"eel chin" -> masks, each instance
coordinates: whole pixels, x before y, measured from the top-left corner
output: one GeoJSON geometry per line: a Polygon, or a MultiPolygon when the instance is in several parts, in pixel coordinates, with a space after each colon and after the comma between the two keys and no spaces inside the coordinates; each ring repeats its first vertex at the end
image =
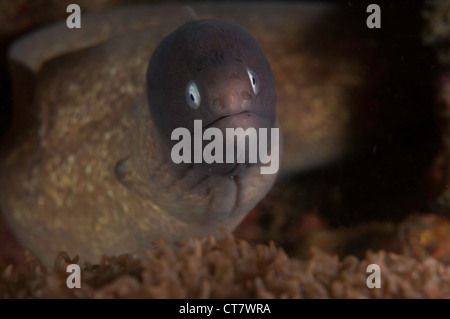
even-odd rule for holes
{"type": "Polygon", "coordinates": [[[260,154],[262,150],[263,155],[271,154],[271,131],[274,121],[271,119],[249,112],[243,112],[236,114],[228,115],[217,120],[203,128],[202,163],[196,164],[200,170],[209,175],[218,175],[233,176],[245,174],[249,167],[264,165],[267,162],[262,162],[260,154]],[[221,145],[222,156],[216,156],[221,145]],[[222,143],[218,142],[216,144],[215,139],[222,137],[222,143]],[[215,161],[205,161],[205,157],[209,157],[215,161]],[[206,131],[214,127],[214,131],[206,131]],[[205,139],[205,132],[209,134],[205,139]],[[210,139],[210,134],[215,137],[210,139]],[[229,155],[231,149],[233,154],[229,155]],[[221,162],[217,159],[221,158],[221,162]]]}

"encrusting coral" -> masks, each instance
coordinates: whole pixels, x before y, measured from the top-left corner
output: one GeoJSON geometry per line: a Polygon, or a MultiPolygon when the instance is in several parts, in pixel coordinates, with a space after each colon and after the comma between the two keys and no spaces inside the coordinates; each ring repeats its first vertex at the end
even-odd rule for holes
{"type": "Polygon", "coordinates": [[[81,289],[69,289],[66,285],[66,280],[69,275],[66,271],[67,265],[77,262],[77,257],[71,259],[64,251],[58,255],[53,268],[46,269],[29,253],[25,269],[13,269],[12,265],[0,268],[0,297],[5,298],[450,298],[450,267],[430,257],[421,262],[409,257],[381,251],[377,253],[368,251],[365,258],[360,260],[353,256],[347,256],[341,260],[335,255],[328,254],[316,249],[312,249],[312,257],[306,262],[288,257],[285,252],[274,244],[252,246],[246,241],[236,239],[230,234],[226,233],[224,238],[209,237],[201,239],[192,238],[175,249],[160,241],[155,249],[144,251],[144,257],[125,255],[114,257],[103,257],[98,265],[86,263],[81,272],[81,289]],[[366,282],[370,272],[366,272],[368,264],[379,264],[381,272],[381,288],[368,288],[366,282]]]}

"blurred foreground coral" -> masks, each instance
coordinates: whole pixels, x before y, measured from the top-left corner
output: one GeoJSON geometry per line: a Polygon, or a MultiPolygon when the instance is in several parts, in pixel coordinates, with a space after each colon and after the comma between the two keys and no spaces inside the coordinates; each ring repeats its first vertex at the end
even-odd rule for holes
{"type": "Polygon", "coordinates": [[[0,297],[5,298],[450,298],[450,266],[442,263],[431,257],[427,257],[421,262],[413,258],[383,251],[376,253],[368,251],[365,258],[361,260],[353,256],[348,256],[340,260],[336,255],[332,255],[313,248],[311,260],[305,262],[288,257],[285,252],[273,244],[252,246],[247,241],[235,239],[231,234],[226,233],[224,238],[211,237],[200,239],[190,239],[175,250],[161,241],[154,250],[146,250],[144,258],[128,255],[113,257],[105,257],[96,265],[87,263],[81,271],[81,289],[69,289],[66,285],[67,274],[66,269],[69,264],[78,262],[76,256],[73,260],[63,252],[57,257],[53,268],[44,269],[35,257],[28,255],[24,268],[16,270],[12,265],[0,267],[0,297]],[[365,283],[369,275],[366,271],[368,264],[379,264],[381,271],[381,289],[369,289],[365,283]]]}

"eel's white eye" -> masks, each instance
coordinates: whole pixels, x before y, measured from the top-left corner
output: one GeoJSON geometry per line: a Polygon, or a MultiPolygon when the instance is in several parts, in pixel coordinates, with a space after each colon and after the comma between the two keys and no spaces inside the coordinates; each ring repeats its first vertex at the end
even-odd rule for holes
{"type": "Polygon", "coordinates": [[[250,82],[252,86],[254,93],[257,94],[259,89],[259,84],[257,80],[257,78],[254,72],[248,68],[247,69],[248,74],[250,81],[250,82]]]}
{"type": "Polygon", "coordinates": [[[201,100],[201,96],[198,88],[195,82],[196,81],[191,80],[187,85],[186,90],[186,98],[189,105],[192,109],[196,109],[200,106],[201,100]]]}

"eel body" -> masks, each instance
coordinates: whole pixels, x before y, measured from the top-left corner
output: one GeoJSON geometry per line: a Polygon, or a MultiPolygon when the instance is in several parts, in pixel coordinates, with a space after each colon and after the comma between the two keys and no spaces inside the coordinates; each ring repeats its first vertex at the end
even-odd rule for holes
{"type": "Polygon", "coordinates": [[[193,22],[182,27],[185,10],[177,6],[140,6],[84,15],[82,29],[68,30],[64,22],[36,31],[13,45],[10,56],[15,103],[11,127],[4,140],[0,165],[0,203],[2,212],[17,237],[46,263],[50,263],[61,249],[80,256],[84,260],[94,260],[105,254],[136,252],[162,237],[171,242],[194,236],[217,234],[220,226],[232,231],[273,185],[277,174],[260,174],[260,165],[245,165],[237,172],[226,165],[175,165],[169,158],[171,145],[170,133],[178,126],[186,126],[192,132],[193,119],[203,119],[203,124],[213,123],[223,132],[226,127],[251,126],[282,129],[283,151],[280,171],[283,176],[336,160],[345,152],[351,130],[351,114],[355,95],[364,85],[365,71],[361,61],[349,58],[354,39],[344,34],[339,48],[334,48],[333,19],[335,10],[332,6],[287,4],[279,5],[263,4],[192,5],[200,18],[228,20],[232,23],[209,20],[193,22]],[[193,80],[203,101],[199,108],[189,107],[189,82],[193,80]],[[191,51],[200,50],[195,57],[183,55],[182,48],[191,43],[195,44],[191,51]],[[193,29],[198,37],[216,31],[219,38],[212,36],[205,42],[185,30],[193,29]],[[259,91],[252,86],[252,75],[260,86],[259,91]],[[187,41],[180,47],[173,45],[178,41],[187,41]],[[170,34],[172,43],[162,41],[170,34]],[[317,46],[317,37],[322,35],[321,44],[317,46]],[[275,86],[277,111],[275,115],[275,86]]]}

